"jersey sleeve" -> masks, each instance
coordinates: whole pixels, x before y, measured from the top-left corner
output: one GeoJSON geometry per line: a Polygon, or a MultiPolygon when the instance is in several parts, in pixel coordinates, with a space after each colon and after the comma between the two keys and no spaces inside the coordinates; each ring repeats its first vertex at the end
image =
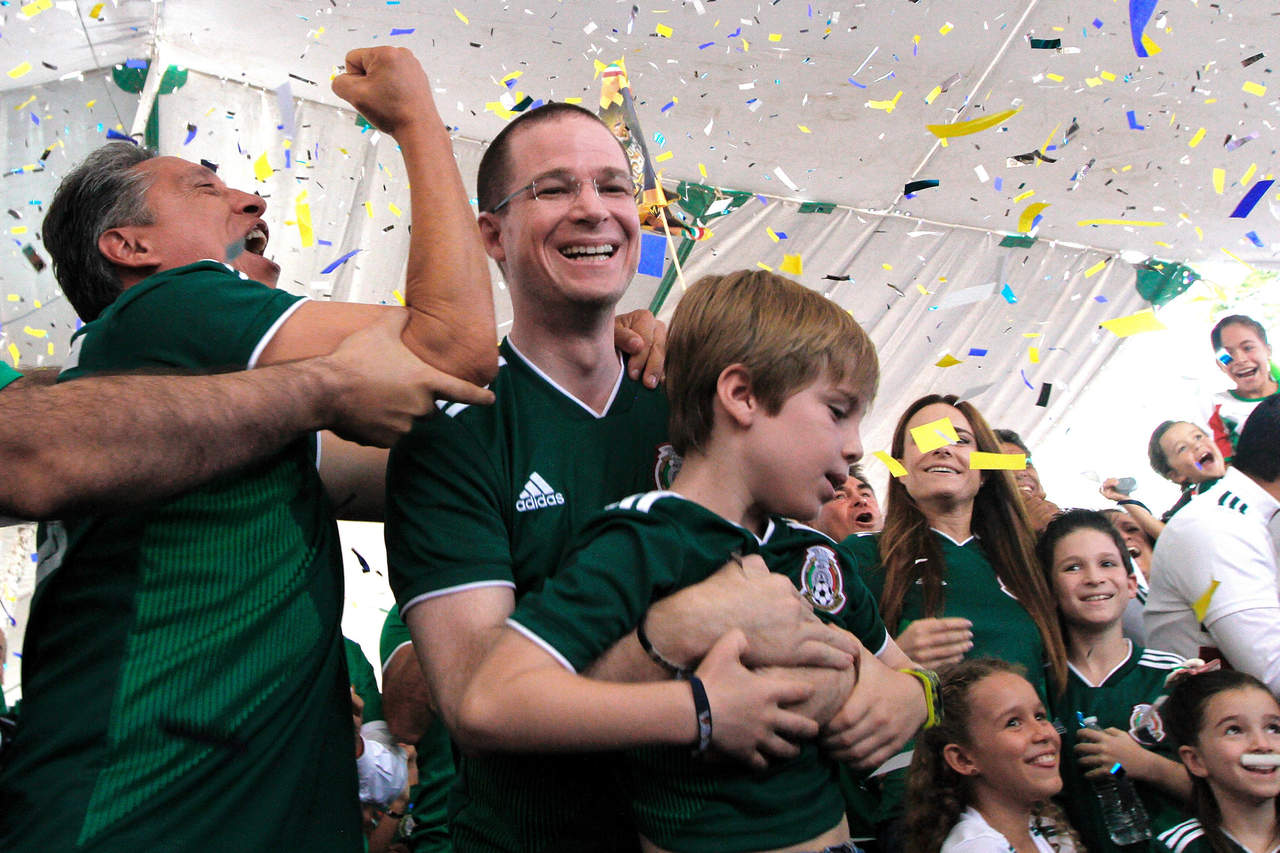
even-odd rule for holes
{"type": "Polygon", "coordinates": [[[225,265],[214,262],[203,262],[159,274],[126,291],[99,319],[81,329],[79,344],[72,344],[78,362],[62,372],[61,380],[94,372],[154,368],[171,368],[197,370],[243,369],[253,366],[258,354],[282,322],[304,299],[240,276],[225,265]]]}
{"type": "Polygon", "coordinates": [[[403,646],[411,643],[411,636],[406,624],[400,616],[398,606],[393,605],[388,612],[380,634],[379,647],[379,654],[381,667],[384,673],[387,665],[398,650],[403,646]]]}
{"type": "Polygon", "coordinates": [[[578,540],[581,544],[569,554],[566,564],[540,591],[523,597],[508,623],[554,656],[563,665],[579,673],[635,627],[652,602],[678,589],[684,559],[680,536],[672,527],[652,515],[613,510],[588,522],[578,540]]]}
{"type": "Polygon", "coordinates": [[[1265,528],[1238,514],[1224,511],[1210,524],[1202,524],[1186,529],[1178,552],[1189,564],[1177,575],[1183,582],[1182,592],[1190,604],[1208,593],[1209,597],[1202,622],[1212,634],[1215,622],[1222,618],[1245,610],[1280,606],[1277,594],[1277,569],[1274,555],[1265,528]],[[1207,586],[1215,581],[1219,585],[1209,594],[1207,586]],[[1202,590],[1194,587],[1201,582],[1205,585],[1202,590]]]}
{"type": "Polygon", "coordinates": [[[388,464],[385,533],[391,586],[399,602],[401,617],[414,605],[425,598],[480,586],[515,586],[510,538],[498,492],[498,478],[492,461],[466,426],[443,412],[421,422],[391,451],[388,464]]]}
{"type": "Polygon", "coordinates": [[[856,636],[863,645],[877,655],[883,651],[888,639],[888,633],[882,621],[875,599],[863,579],[858,558],[841,544],[834,546],[840,560],[851,568],[846,574],[845,585],[846,604],[838,616],[839,623],[847,630],[856,636]]]}

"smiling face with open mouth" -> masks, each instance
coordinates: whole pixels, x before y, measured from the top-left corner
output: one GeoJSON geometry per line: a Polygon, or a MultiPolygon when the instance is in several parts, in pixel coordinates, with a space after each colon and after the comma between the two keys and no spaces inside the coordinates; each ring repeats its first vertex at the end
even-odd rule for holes
{"type": "Polygon", "coordinates": [[[208,167],[173,157],[158,157],[143,162],[134,168],[146,175],[149,182],[145,198],[153,220],[151,225],[126,226],[148,245],[154,273],[207,259],[225,261],[255,280],[275,286],[280,267],[265,257],[270,232],[262,218],[267,204],[261,197],[227,187],[208,167]]]}
{"type": "Polygon", "coordinates": [[[1264,397],[1277,391],[1277,384],[1270,375],[1271,348],[1258,335],[1253,328],[1241,323],[1232,323],[1221,328],[1221,340],[1222,348],[1230,358],[1226,364],[1219,360],[1219,367],[1236,383],[1236,391],[1240,396],[1251,399],[1264,397]]]}
{"type": "Polygon", "coordinates": [[[1195,745],[1181,747],[1182,758],[1192,774],[1207,779],[1217,798],[1229,797],[1251,803],[1275,799],[1280,793],[1280,768],[1274,763],[1280,754],[1280,706],[1268,691],[1251,686],[1219,692],[1210,698],[1203,711],[1203,722],[1195,745]]]}
{"type": "Polygon", "coordinates": [[[926,516],[930,515],[929,505],[935,501],[951,504],[972,503],[982,483],[981,471],[970,469],[969,461],[971,451],[977,449],[972,427],[963,413],[958,409],[944,403],[933,403],[923,407],[910,418],[907,424],[903,463],[908,473],[900,480],[911,496],[920,505],[926,516]],[[959,440],[922,454],[911,436],[910,429],[949,417],[959,440]]]}
{"type": "Polygon", "coordinates": [[[1170,469],[1168,479],[1181,485],[1200,483],[1219,478],[1225,474],[1226,466],[1220,450],[1208,435],[1201,428],[1186,422],[1177,422],[1158,439],[1170,469]]]}
{"type": "Polygon", "coordinates": [[[1115,624],[1136,592],[1136,578],[1128,572],[1112,537],[1098,530],[1082,527],[1062,536],[1054,546],[1051,580],[1058,604],[1066,624],[1083,629],[1100,629],[1115,624]]]}

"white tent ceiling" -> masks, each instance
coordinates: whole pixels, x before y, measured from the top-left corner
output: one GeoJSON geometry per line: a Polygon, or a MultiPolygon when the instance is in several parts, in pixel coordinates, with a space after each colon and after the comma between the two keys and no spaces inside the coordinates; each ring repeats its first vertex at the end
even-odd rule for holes
{"type": "MultiPolygon", "coordinates": [[[[6,133],[6,201],[10,240],[0,268],[0,350],[13,345],[28,360],[57,362],[71,321],[47,270],[37,276],[19,250],[36,237],[41,207],[62,173],[118,123],[128,131],[139,103],[99,69],[140,57],[191,69],[185,88],[160,98],[162,151],[217,161],[232,185],[253,186],[271,200],[272,248],[293,285],[346,298],[390,300],[403,256],[401,220],[386,211],[406,198],[394,146],[361,133],[327,87],[346,49],[376,43],[410,47],[427,68],[468,184],[481,143],[503,127],[500,102],[578,98],[592,108],[600,94],[596,63],[625,59],[647,143],[668,183],[684,179],[758,193],[762,200],[720,221],[689,262],[690,275],[804,256],[804,281],[851,308],[887,355],[882,413],[916,392],[997,387],[980,402],[1009,426],[1046,429],[1116,347],[1096,323],[1145,307],[1133,291],[1132,261],[1150,256],[1182,261],[1233,258],[1252,265],[1273,265],[1279,239],[1277,193],[1269,190],[1246,220],[1229,216],[1249,188],[1270,175],[1275,152],[1277,88],[1265,51],[1280,25],[1274,4],[1239,0],[1172,0],[1154,9],[1144,28],[1152,56],[1135,54],[1129,7],[1152,7],[1141,0],[871,0],[859,3],[568,0],[418,2],[414,0],[162,0],[37,0],[0,11],[0,125],[6,133]],[[989,129],[943,142],[926,126],[979,119],[1011,110],[1018,111],[989,129]],[[307,249],[289,226],[304,188],[322,245],[307,249]],[[1033,204],[1043,204],[1032,249],[999,248],[1033,204]],[[297,125],[288,165],[277,89],[286,83],[297,125]],[[994,281],[989,298],[946,310],[948,294],[994,281]],[[940,356],[990,348],[991,356],[945,369],[930,367],[940,356]],[[828,216],[797,214],[804,199],[838,204],[828,216]],[[276,174],[255,185],[253,162],[266,152],[276,174]],[[365,250],[330,276],[320,274],[328,262],[357,247],[365,250]],[[1032,406],[1043,381],[1056,383],[1049,408],[1032,406]],[[906,199],[904,185],[927,178],[939,183],[906,199]],[[1019,304],[998,297],[1008,283],[1019,304]],[[1010,158],[1039,151],[1028,166],[1010,158]]],[[[630,304],[646,304],[657,280],[649,279],[630,304]]],[[[498,282],[500,320],[508,316],[498,282]]]]}

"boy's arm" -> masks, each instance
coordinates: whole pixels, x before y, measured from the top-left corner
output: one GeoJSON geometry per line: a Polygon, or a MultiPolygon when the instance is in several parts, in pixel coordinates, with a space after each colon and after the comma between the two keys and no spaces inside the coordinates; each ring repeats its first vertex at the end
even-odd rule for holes
{"type": "MultiPolygon", "coordinates": [[[[582,751],[623,749],[652,744],[686,746],[698,744],[700,726],[690,683],[672,680],[642,684],[622,684],[598,681],[577,675],[560,665],[547,650],[519,632],[508,628],[487,655],[466,690],[454,735],[462,747],[479,750],[539,751],[582,751]]],[[[810,692],[806,685],[753,674],[740,663],[747,642],[740,632],[731,632],[714,646],[696,672],[705,687],[711,714],[711,743],[716,750],[760,769],[768,765],[766,756],[791,757],[799,750],[790,740],[815,736],[817,724],[781,706],[805,700],[810,692]]]]}
{"type": "MultiPolygon", "coordinates": [[[[410,186],[412,224],[405,290],[409,321],[404,333],[404,342],[418,357],[445,373],[482,385],[491,380],[497,371],[496,334],[487,259],[455,162],[448,134],[437,112],[425,72],[408,49],[379,47],[352,50],[346,57],[347,71],[334,79],[333,90],[400,145],[410,186]]],[[[295,311],[275,334],[260,357],[263,364],[330,352],[342,338],[390,308],[349,303],[308,302],[295,311]]]]}
{"type": "Polygon", "coordinates": [[[829,756],[860,768],[873,769],[897,753],[906,742],[917,733],[928,717],[923,685],[920,680],[899,670],[916,666],[890,638],[877,656],[864,648],[861,657],[858,683],[839,712],[824,729],[822,745],[829,756]]]}
{"type": "Polygon", "coordinates": [[[1117,762],[1121,764],[1130,778],[1155,785],[1179,798],[1183,803],[1189,803],[1192,789],[1190,778],[1181,762],[1174,761],[1140,745],[1128,733],[1116,728],[1109,728],[1102,731],[1081,728],[1077,733],[1078,741],[1075,748],[1080,765],[1087,769],[1085,776],[1091,779],[1105,778],[1109,768],[1117,762]]]}
{"type": "Polygon", "coordinates": [[[423,737],[434,718],[433,707],[434,703],[420,664],[410,644],[405,644],[395,650],[383,669],[383,711],[390,731],[400,742],[415,744],[423,737]]]}

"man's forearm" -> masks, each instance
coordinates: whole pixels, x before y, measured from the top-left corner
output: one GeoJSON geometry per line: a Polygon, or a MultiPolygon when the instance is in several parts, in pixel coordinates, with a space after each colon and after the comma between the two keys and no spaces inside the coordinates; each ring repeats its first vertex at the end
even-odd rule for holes
{"type": "Polygon", "coordinates": [[[35,519],[55,517],[72,509],[116,508],[168,497],[273,452],[298,435],[324,426],[331,418],[342,389],[340,373],[322,358],[256,370],[215,376],[126,376],[92,377],[45,388],[21,379],[0,393],[0,513],[35,519]]]}

